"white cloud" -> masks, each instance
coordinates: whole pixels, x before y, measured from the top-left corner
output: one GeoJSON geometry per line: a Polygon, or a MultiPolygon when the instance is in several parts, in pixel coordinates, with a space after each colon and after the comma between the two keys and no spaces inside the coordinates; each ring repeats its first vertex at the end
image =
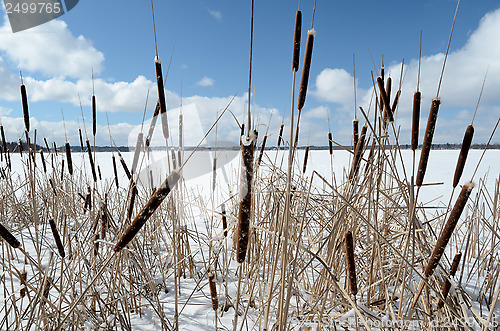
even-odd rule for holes
{"type": "Polygon", "coordinates": [[[204,76],[203,78],[196,83],[196,85],[204,87],[209,87],[214,85],[215,83],[214,79],[210,78],[211,77],[204,76]]]}
{"type": "Polygon", "coordinates": [[[215,19],[220,20],[222,19],[222,13],[219,11],[208,9],[209,14],[215,18],[215,19]]]}

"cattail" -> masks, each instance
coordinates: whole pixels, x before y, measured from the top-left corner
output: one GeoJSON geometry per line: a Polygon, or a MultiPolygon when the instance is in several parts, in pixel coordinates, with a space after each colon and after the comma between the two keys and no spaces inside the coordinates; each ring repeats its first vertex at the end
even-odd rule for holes
{"type": "Polygon", "coordinates": [[[468,182],[463,186],[459,196],[451,212],[447,222],[440,236],[437,241],[436,245],[432,253],[426,268],[424,272],[424,277],[430,277],[433,273],[437,266],[441,258],[455,228],[466,204],[469,197],[474,186],[474,183],[468,182]]]}
{"type": "Polygon", "coordinates": [[[359,137],[359,121],[357,118],[353,120],[353,150],[355,150],[359,137]]]}
{"type": "Polygon", "coordinates": [[[224,237],[227,237],[227,221],[226,214],[225,205],[224,202],[221,206],[222,222],[224,233],[224,237]]]}
{"type": "Polygon", "coordinates": [[[307,166],[308,157],[309,153],[309,146],[306,146],[305,151],[305,153],[303,165],[303,173],[305,173],[307,166]]]}
{"type": "Polygon", "coordinates": [[[216,286],[215,277],[214,273],[210,271],[208,274],[209,284],[211,297],[212,305],[213,310],[216,311],[218,310],[218,301],[217,290],[216,286]]]}
{"type": "Polygon", "coordinates": [[[0,222],[0,235],[8,244],[14,248],[18,248],[20,246],[20,242],[10,233],[8,229],[6,229],[0,222]]]}
{"type": "Polygon", "coordinates": [[[243,163],[242,164],[240,191],[240,200],[237,233],[237,241],[236,250],[238,263],[243,263],[245,259],[248,245],[250,225],[250,221],[252,192],[253,166],[253,162],[255,143],[255,137],[247,138],[242,137],[242,142],[241,146],[243,163]]]}
{"type": "MultiPolygon", "coordinates": [[[[450,275],[451,277],[455,276],[456,272],[458,268],[462,253],[460,252],[455,255],[451,266],[450,275]]],[[[446,299],[448,294],[451,287],[451,282],[447,279],[446,279],[443,285],[442,291],[442,295],[444,299],[446,299]]],[[[437,308],[440,309],[444,306],[444,302],[440,299],[439,299],[437,308]]]]}
{"type": "Polygon", "coordinates": [[[143,133],[141,132],[138,133],[137,139],[135,148],[134,153],[132,165],[131,172],[135,174],[136,170],[138,163],[140,151],[142,150],[143,138],[143,133]]]}
{"type": "Polygon", "coordinates": [[[65,257],[65,253],[63,245],[58,231],[54,220],[53,219],[49,219],[49,222],[54,239],[60,256],[63,258],[65,257]]]}
{"type": "Polygon", "coordinates": [[[372,141],[372,143],[368,157],[366,166],[365,167],[365,175],[368,170],[373,158],[374,154],[375,147],[376,145],[374,141],[372,141]]]}
{"type": "Polygon", "coordinates": [[[127,176],[128,180],[132,179],[131,178],[131,174],[126,163],[121,154],[119,151],[117,151],[120,159],[120,163],[121,163],[124,170],[127,176]]]}
{"type": "Polygon", "coordinates": [[[85,151],[84,150],[84,145],[83,143],[82,132],[80,128],[78,129],[79,131],[79,136],[81,148],[81,152],[85,151]]]}
{"type": "Polygon", "coordinates": [[[315,31],[316,30],[312,29],[308,31],[308,35],[306,43],[306,47],[304,57],[301,80],[298,99],[297,108],[300,112],[301,111],[305,103],[309,77],[310,68],[312,57],[313,43],[314,41],[315,31]]]}
{"type": "Polygon", "coordinates": [[[351,294],[356,297],[357,291],[357,285],[355,265],[354,256],[354,252],[353,237],[351,231],[348,231],[345,235],[345,246],[347,261],[347,267],[350,286],[351,294]]]}
{"type": "Polygon", "coordinates": [[[10,155],[10,150],[7,150],[7,164],[10,172],[12,169],[12,165],[10,155]]]}
{"type": "MultiPolygon", "coordinates": [[[[51,283],[52,282],[52,278],[49,276],[48,276],[44,284],[42,294],[43,292],[43,298],[47,300],[49,295],[51,283]]],[[[44,304],[44,302],[41,303],[44,304]]]]}
{"type": "Polygon", "coordinates": [[[142,209],[136,216],[129,227],[128,227],[115,246],[113,251],[118,252],[122,249],[131,241],[154,212],[159,206],[163,200],[167,197],[170,192],[176,185],[180,177],[180,173],[176,170],[171,172],[171,173],[154,193],[146,204],[142,209]]]}
{"type": "Polygon", "coordinates": [[[70,174],[71,176],[73,173],[73,168],[71,152],[71,148],[69,142],[66,142],[65,145],[66,156],[67,162],[68,171],[70,174]]]}
{"type": "Polygon", "coordinates": [[[281,124],[278,138],[277,148],[279,151],[281,141],[283,140],[282,136],[284,127],[284,124],[281,124]]]}
{"type": "Polygon", "coordinates": [[[117,172],[117,169],[115,157],[116,156],[112,155],[112,160],[114,175],[115,183],[118,190],[119,187],[117,172]]]}
{"type": "Polygon", "coordinates": [[[57,157],[58,155],[57,147],[55,142],[53,142],[53,148],[56,155],[57,157]]]}
{"type": "Polygon", "coordinates": [[[330,131],[328,134],[329,150],[330,155],[334,154],[333,153],[333,141],[332,134],[330,131]]]}
{"type": "Polygon", "coordinates": [[[48,153],[50,153],[50,149],[47,141],[45,137],[43,138],[44,140],[44,142],[48,153]]]}
{"type": "Polygon", "coordinates": [[[241,124],[241,128],[240,132],[241,130],[240,136],[243,136],[245,133],[245,124],[243,123],[241,124]]]}
{"type": "Polygon", "coordinates": [[[54,183],[52,178],[49,178],[49,183],[52,189],[55,196],[57,196],[57,194],[54,183]]]}
{"type": "Polygon", "coordinates": [[[46,164],[46,162],[44,156],[43,150],[41,150],[40,153],[41,158],[42,162],[43,169],[44,173],[47,173],[46,164]]]}
{"type": "Polygon", "coordinates": [[[138,191],[135,183],[132,183],[132,189],[131,196],[129,204],[127,211],[127,220],[130,220],[132,215],[135,201],[138,191]]]}
{"type": "Polygon", "coordinates": [[[23,145],[21,138],[19,138],[18,144],[20,153],[22,154],[24,150],[23,145]]]}
{"type": "Polygon", "coordinates": [[[417,90],[414,94],[413,105],[413,110],[412,129],[411,148],[414,152],[418,147],[419,125],[420,114],[421,98],[421,92],[417,90]]]}
{"type": "MultiPolygon", "coordinates": [[[[391,107],[390,106],[389,98],[384,87],[382,77],[378,76],[380,77],[377,77],[377,81],[384,107],[385,112],[384,114],[384,118],[388,117],[389,122],[394,122],[394,120],[391,107]]],[[[387,78],[390,79],[390,78],[391,77],[387,78]]]]}
{"type": "Polygon", "coordinates": [[[87,190],[88,192],[85,198],[84,207],[84,214],[87,210],[90,211],[91,211],[92,206],[91,201],[91,189],[89,185],[87,185],[87,190]]]}
{"type": "Polygon", "coordinates": [[[432,99],[432,104],[430,112],[424,137],[420,159],[419,164],[416,183],[417,186],[422,186],[424,177],[426,170],[434,133],[440,103],[440,99],[436,98],[432,99]]]}
{"type": "Polygon", "coordinates": [[[146,147],[149,147],[154,131],[154,130],[156,123],[160,111],[160,107],[159,100],[156,104],[153,116],[151,120],[151,122],[146,139],[146,147]]]}
{"type": "Polygon", "coordinates": [[[179,148],[177,151],[177,162],[179,167],[183,166],[182,165],[182,158],[181,151],[179,148]]]}
{"type": "Polygon", "coordinates": [[[92,115],[93,131],[93,135],[95,138],[96,132],[96,99],[94,93],[92,96],[92,115]]]}
{"type": "Polygon", "coordinates": [[[301,35],[302,15],[300,10],[297,10],[296,15],[295,23],[294,38],[293,56],[292,63],[292,71],[294,72],[298,72],[299,62],[300,51],[301,35]]]}
{"type": "Polygon", "coordinates": [[[458,159],[454,176],[453,185],[454,189],[458,184],[463,172],[465,164],[471,144],[472,139],[474,134],[474,127],[471,125],[469,125],[466,130],[458,159]]]}
{"type": "Polygon", "coordinates": [[[27,293],[27,273],[25,269],[23,268],[20,274],[20,282],[22,286],[21,285],[20,291],[20,295],[22,299],[27,293]]]}
{"type": "Polygon", "coordinates": [[[161,63],[161,59],[155,58],[155,64],[157,83],[159,100],[160,108],[160,113],[162,125],[162,129],[165,140],[169,138],[169,133],[167,117],[166,108],[166,104],[162,72],[161,63]]]}
{"type": "Polygon", "coordinates": [[[103,202],[101,206],[101,238],[104,240],[106,236],[106,234],[108,227],[108,217],[107,213],[106,202],[103,202]]]}
{"type": "Polygon", "coordinates": [[[3,125],[0,125],[0,130],[2,141],[3,149],[5,153],[6,153],[8,149],[7,146],[7,142],[5,136],[3,125]]]}
{"type": "Polygon", "coordinates": [[[30,129],[30,124],[28,107],[28,103],[26,89],[25,85],[22,83],[20,88],[21,90],[22,103],[25,129],[28,133],[30,129]]]}
{"type": "Polygon", "coordinates": [[[260,153],[258,159],[258,164],[260,167],[260,165],[263,155],[264,152],[267,139],[267,135],[265,135],[262,142],[260,153]]]}
{"type": "Polygon", "coordinates": [[[179,146],[179,150],[181,150],[182,149],[184,145],[183,136],[183,114],[179,114],[179,146]]]}
{"type": "Polygon", "coordinates": [[[101,169],[99,165],[97,165],[97,169],[99,180],[103,181],[102,180],[101,169]]]}
{"type": "Polygon", "coordinates": [[[176,157],[174,148],[172,147],[170,151],[171,153],[172,163],[173,169],[176,169],[177,167],[176,157]]]}
{"type": "Polygon", "coordinates": [[[87,151],[89,156],[89,160],[92,172],[94,182],[97,182],[97,178],[95,166],[92,154],[92,152],[89,140],[87,138],[86,141],[87,151]]]}
{"type": "Polygon", "coordinates": [[[217,171],[217,157],[215,157],[213,158],[212,171],[212,191],[214,192],[216,187],[217,171]]]}
{"type": "Polygon", "coordinates": [[[352,167],[349,176],[349,180],[353,179],[356,176],[360,166],[360,162],[361,160],[364,147],[365,138],[367,130],[367,125],[365,124],[362,128],[360,137],[356,146],[352,163],[352,167]]]}
{"type": "Polygon", "coordinates": [[[398,107],[399,98],[401,94],[401,90],[398,90],[394,98],[391,110],[391,113],[394,115],[396,111],[397,105],[398,107]]]}
{"type": "Polygon", "coordinates": [[[61,165],[61,182],[63,182],[64,178],[64,164],[65,162],[63,158],[61,165]]]}

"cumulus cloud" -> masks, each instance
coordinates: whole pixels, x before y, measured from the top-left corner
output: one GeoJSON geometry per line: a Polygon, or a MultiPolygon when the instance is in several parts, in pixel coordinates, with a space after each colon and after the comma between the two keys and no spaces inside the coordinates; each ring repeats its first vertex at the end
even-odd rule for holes
{"type": "Polygon", "coordinates": [[[196,83],[196,85],[203,87],[209,87],[214,85],[215,83],[214,79],[210,78],[211,77],[204,76],[203,78],[196,83]]]}

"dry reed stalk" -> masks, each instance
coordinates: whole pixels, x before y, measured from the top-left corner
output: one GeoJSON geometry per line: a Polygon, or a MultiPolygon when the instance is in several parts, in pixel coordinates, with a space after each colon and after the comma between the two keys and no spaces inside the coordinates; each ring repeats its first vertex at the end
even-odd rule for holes
{"type": "Polygon", "coordinates": [[[88,139],[86,139],[86,141],[87,151],[89,156],[89,160],[93,177],[94,182],[97,182],[97,178],[95,166],[94,162],[91,148],[90,143],[88,139]]]}
{"type": "Polygon", "coordinates": [[[355,150],[359,137],[359,121],[357,118],[353,120],[353,150],[355,150]]]}
{"type": "Polygon", "coordinates": [[[434,98],[432,101],[432,105],[430,111],[426,129],[424,137],[420,159],[419,164],[417,175],[416,186],[422,186],[424,177],[426,170],[429,156],[432,144],[432,141],[436,124],[440,102],[440,98],[434,98]]]}
{"type": "Polygon", "coordinates": [[[57,194],[54,183],[52,178],[49,178],[49,183],[52,189],[55,196],[57,196],[57,194]]]}
{"type": "Polygon", "coordinates": [[[45,302],[46,299],[47,301],[50,291],[51,284],[52,282],[52,278],[49,276],[48,276],[45,281],[43,288],[42,295],[45,300],[43,300],[42,303],[43,305],[45,302]]]}
{"type": "Polygon", "coordinates": [[[0,235],[8,244],[14,248],[18,248],[20,246],[20,242],[11,234],[12,233],[0,223],[0,235]]]}
{"type": "Polygon", "coordinates": [[[26,89],[25,85],[22,83],[20,88],[21,90],[22,104],[25,129],[28,133],[30,129],[30,121],[29,116],[28,103],[26,89]]]}
{"type": "Polygon", "coordinates": [[[26,284],[27,278],[27,273],[25,269],[26,268],[23,268],[20,274],[20,281],[21,285],[20,290],[20,294],[21,298],[25,297],[28,291],[27,288],[27,282],[26,284]]]}
{"type": "Polygon", "coordinates": [[[354,248],[352,232],[348,231],[345,235],[345,247],[347,263],[348,276],[349,280],[351,295],[356,296],[358,290],[357,287],[356,271],[355,267],[354,252],[354,248]]]}
{"type": "Polygon", "coordinates": [[[216,284],[215,280],[215,276],[213,272],[211,270],[208,274],[209,283],[211,299],[212,303],[212,309],[217,312],[218,308],[218,300],[216,284]]]}
{"type": "Polygon", "coordinates": [[[297,110],[301,111],[305,103],[307,91],[309,76],[312,57],[313,46],[315,34],[315,30],[311,28],[308,32],[305,51],[300,85],[297,106],[297,110]]]}
{"type": "Polygon", "coordinates": [[[154,130],[156,123],[160,110],[160,105],[159,101],[157,101],[154,112],[148,132],[148,134],[146,138],[146,147],[149,147],[154,131],[154,130]]]}
{"type": "Polygon", "coordinates": [[[138,214],[116,244],[114,248],[114,252],[118,252],[122,249],[132,240],[142,227],[145,223],[159,206],[163,200],[167,197],[171,190],[177,183],[180,177],[180,173],[176,170],[174,170],[154,193],[146,204],[138,214]]]}
{"type": "Polygon", "coordinates": [[[123,169],[125,172],[128,179],[129,181],[131,178],[132,177],[127,165],[120,152],[118,150],[118,157],[119,155],[121,166],[122,164],[123,169]]]}
{"type": "Polygon", "coordinates": [[[127,220],[130,220],[132,215],[135,201],[136,197],[138,192],[136,184],[133,181],[131,190],[132,188],[131,196],[127,211],[127,220]]]}
{"type": "Polygon", "coordinates": [[[462,189],[451,212],[447,222],[440,236],[437,241],[426,268],[424,272],[424,277],[430,277],[433,273],[437,266],[441,258],[455,228],[458,222],[469,197],[474,186],[474,182],[467,182],[462,188],[462,189]]]}
{"type": "Polygon", "coordinates": [[[367,130],[367,124],[365,124],[362,128],[360,137],[356,146],[353,160],[351,170],[349,174],[349,180],[352,180],[357,175],[361,162],[364,146],[365,138],[367,130]]]}
{"type": "Polygon", "coordinates": [[[284,124],[281,124],[278,138],[277,149],[279,150],[282,139],[283,140],[282,136],[283,132],[284,124]]]}
{"type": "Polygon", "coordinates": [[[92,116],[93,130],[93,134],[94,138],[96,134],[96,128],[97,130],[96,123],[96,99],[94,93],[92,96],[92,116]]]}
{"type": "Polygon", "coordinates": [[[330,132],[328,132],[328,136],[329,150],[329,154],[332,155],[333,153],[333,142],[332,133],[330,132]]]}
{"type": "Polygon", "coordinates": [[[117,173],[117,169],[115,157],[116,156],[112,155],[112,162],[114,174],[114,179],[117,189],[119,188],[118,177],[117,173]]]}
{"type": "Polygon", "coordinates": [[[82,132],[80,128],[78,129],[79,131],[79,135],[81,150],[81,152],[84,152],[84,145],[83,143],[82,132]]]}
{"type": "Polygon", "coordinates": [[[157,82],[158,93],[160,108],[160,113],[162,125],[162,130],[164,138],[167,139],[169,138],[169,132],[167,116],[166,109],[166,104],[164,88],[163,82],[163,78],[161,64],[161,60],[155,57],[155,66],[157,82]]]}
{"type": "Polygon", "coordinates": [[[142,149],[143,139],[143,133],[141,132],[140,131],[137,137],[134,153],[132,165],[131,169],[131,173],[136,173],[136,169],[138,164],[139,156],[142,149]]]}
{"type": "Polygon", "coordinates": [[[265,147],[267,139],[267,135],[265,135],[263,139],[260,151],[260,153],[259,155],[257,164],[260,166],[261,162],[265,149],[265,147]]]}
{"type": "Polygon", "coordinates": [[[300,49],[301,37],[302,15],[300,10],[298,10],[297,9],[295,22],[294,37],[293,57],[292,64],[292,71],[297,73],[299,66],[300,49]]]}
{"type": "Polygon", "coordinates": [[[40,151],[40,152],[42,163],[44,173],[47,173],[46,164],[46,162],[44,156],[43,150],[40,151]]]}
{"type": "Polygon", "coordinates": [[[306,171],[308,158],[309,152],[309,146],[306,146],[305,151],[305,153],[303,165],[303,173],[307,172],[306,171]]]}
{"type": "Polygon", "coordinates": [[[453,181],[453,189],[457,186],[463,173],[464,168],[468,154],[470,148],[474,133],[474,129],[473,125],[469,125],[466,130],[463,140],[462,144],[461,149],[457,163],[453,181]]]}
{"type": "Polygon", "coordinates": [[[66,142],[65,145],[65,149],[67,162],[68,172],[71,174],[69,175],[73,175],[73,165],[72,161],[71,148],[69,142],[66,142]]]}
{"type": "Polygon", "coordinates": [[[411,148],[414,152],[418,148],[419,126],[420,115],[421,97],[421,92],[417,90],[414,94],[413,105],[412,131],[411,144],[411,148]]]}
{"type": "Polygon", "coordinates": [[[237,231],[236,236],[237,239],[236,244],[237,263],[243,263],[245,259],[247,251],[249,236],[252,199],[253,162],[255,143],[255,137],[246,138],[242,136],[241,140],[242,162],[240,190],[240,199],[237,231]]]}
{"type": "Polygon", "coordinates": [[[64,258],[65,257],[65,253],[63,245],[58,231],[54,220],[51,218],[49,221],[50,226],[59,254],[61,258],[64,258]]]}
{"type": "MultiPolygon", "coordinates": [[[[383,78],[379,76],[378,75],[377,80],[377,81],[380,92],[381,99],[382,99],[385,112],[384,113],[384,119],[387,118],[391,123],[395,121],[394,120],[391,107],[390,106],[390,101],[385,89],[384,86],[383,78]]],[[[389,76],[388,81],[390,78],[389,76]]]]}
{"type": "Polygon", "coordinates": [[[224,233],[224,237],[227,237],[227,221],[226,214],[225,205],[224,202],[221,206],[222,221],[224,233]]]}
{"type": "MultiPolygon", "coordinates": [[[[452,263],[450,271],[450,277],[454,277],[458,268],[462,253],[460,252],[455,255],[455,256],[452,263]]],[[[446,299],[449,293],[450,287],[451,289],[451,284],[448,278],[447,277],[443,285],[442,291],[442,295],[444,299],[446,299]]],[[[438,302],[437,308],[440,309],[444,306],[444,303],[440,298],[438,302]]]]}

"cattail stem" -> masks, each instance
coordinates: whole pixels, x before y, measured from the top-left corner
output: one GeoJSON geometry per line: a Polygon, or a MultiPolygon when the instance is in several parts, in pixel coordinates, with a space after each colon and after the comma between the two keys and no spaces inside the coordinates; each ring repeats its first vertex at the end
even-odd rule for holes
{"type": "Polygon", "coordinates": [[[254,152],[255,144],[254,137],[248,139],[242,136],[242,142],[241,147],[243,160],[242,165],[240,189],[240,200],[237,233],[236,251],[238,263],[243,263],[245,259],[248,245],[250,226],[250,221],[252,198],[253,163],[254,152]]]}
{"type": "Polygon", "coordinates": [[[292,71],[294,72],[298,72],[299,62],[300,51],[301,35],[302,15],[300,10],[297,10],[296,15],[295,23],[294,38],[293,54],[292,65],[292,71]]]}
{"type": "Polygon", "coordinates": [[[260,166],[264,151],[265,151],[265,147],[267,139],[267,135],[265,135],[263,139],[260,151],[260,154],[259,155],[257,164],[260,166]]]}
{"type": "Polygon", "coordinates": [[[460,153],[458,159],[454,176],[453,185],[453,189],[457,186],[463,173],[464,168],[468,154],[470,148],[474,133],[474,127],[471,125],[469,125],[466,130],[463,140],[460,153]]]}
{"type": "Polygon", "coordinates": [[[60,256],[63,258],[65,257],[65,253],[63,245],[58,231],[54,220],[53,219],[49,219],[49,222],[54,239],[60,256]]]}
{"type": "Polygon", "coordinates": [[[432,104],[428,120],[424,138],[422,148],[419,164],[417,175],[416,186],[422,186],[424,177],[426,170],[429,156],[432,144],[432,141],[436,124],[440,102],[440,99],[436,98],[432,99],[432,104]]]}
{"type": "Polygon", "coordinates": [[[20,242],[11,234],[12,233],[0,223],[0,235],[8,244],[14,248],[18,248],[20,246],[20,242]]]}
{"type": "Polygon", "coordinates": [[[414,152],[418,148],[419,126],[420,115],[421,97],[421,93],[422,92],[418,91],[414,93],[413,106],[412,132],[411,143],[411,148],[414,152]]]}
{"type": "Polygon", "coordinates": [[[171,172],[171,173],[154,193],[146,204],[142,209],[137,215],[130,225],[126,230],[117,243],[114,248],[114,252],[118,252],[122,249],[131,241],[154,212],[160,205],[177,183],[180,177],[180,173],[176,170],[171,172]]]}
{"type": "Polygon", "coordinates": [[[308,158],[309,152],[309,146],[306,146],[305,151],[305,153],[303,165],[303,173],[307,172],[306,171],[308,158]]]}
{"type": "Polygon", "coordinates": [[[354,248],[352,232],[348,231],[345,235],[345,246],[347,262],[347,266],[350,288],[352,296],[356,296],[357,292],[357,283],[355,266],[354,253],[354,248]]]}
{"type": "Polygon", "coordinates": [[[306,46],[302,71],[301,80],[299,91],[297,107],[298,110],[301,111],[305,103],[307,91],[309,76],[312,57],[313,45],[315,35],[315,31],[316,30],[312,29],[308,31],[308,35],[306,43],[306,46]]]}
{"type": "Polygon", "coordinates": [[[218,301],[217,290],[216,286],[215,277],[214,273],[210,271],[208,274],[209,284],[211,297],[212,305],[213,310],[216,311],[218,310],[218,301]]]}
{"type": "MultiPolygon", "coordinates": [[[[450,275],[451,277],[455,276],[456,272],[458,268],[462,253],[460,252],[455,255],[455,256],[452,263],[450,271],[450,275]]],[[[442,291],[442,295],[444,299],[446,299],[449,293],[451,286],[449,279],[446,279],[443,285],[442,291]]],[[[437,308],[440,309],[444,306],[444,302],[440,299],[439,299],[437,308]]]]}
{"type": "Polygon", "coordinates": [[[68,171],[70,174],[71,176],[73,173],[73,165],[72,161],[71,148],[69,142],[66,142],[65,144],[65,148],[67,163],[68,171]]]}
{"type": "Polygon", "coordinates": [[[89,160],[93,177],[94,182],[97,182],[97,178],[95,166],[94,162],[91,148],[90,143],[88,139],[86,139],[86,141],[87,151],[89,156],[89,160]]]}

